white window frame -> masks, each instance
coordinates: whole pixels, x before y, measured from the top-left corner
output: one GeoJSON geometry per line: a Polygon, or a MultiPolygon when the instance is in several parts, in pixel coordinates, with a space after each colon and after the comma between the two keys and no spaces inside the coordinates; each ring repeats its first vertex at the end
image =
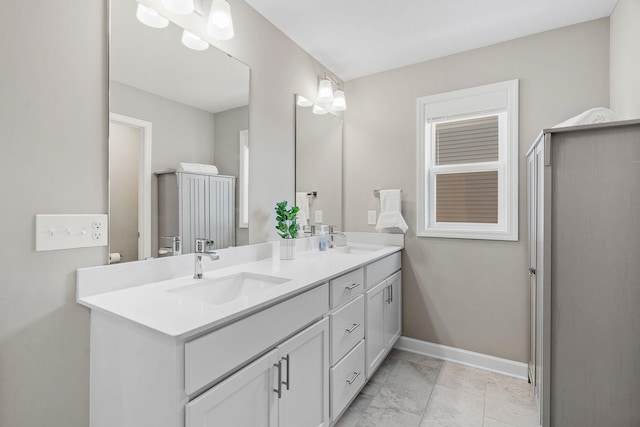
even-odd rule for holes
{"type": "Polygon", "coordinates": [[[417,98],[418,152],[418,212],[417,237],[428,237],[518,241],[518,236],[518,79],[504,82],[417,98]],[[498,224],[472,223],[435,222],[435,173],[474,172],[498,171],[498,224]],[[486,117],[486,116],[499,115],[499,161],[449,165],[435,165],[435,145],[433,139],[435,124],[472,118],[486,117]]]}
{"type": "Polygon", "coordinates": [[[249,193],[249,130],[241,130],[239,133],[239,177],[238,181],[239,189],[239,228],[248,228],[249,216],[249,205],[248,201],[249,193]]]}

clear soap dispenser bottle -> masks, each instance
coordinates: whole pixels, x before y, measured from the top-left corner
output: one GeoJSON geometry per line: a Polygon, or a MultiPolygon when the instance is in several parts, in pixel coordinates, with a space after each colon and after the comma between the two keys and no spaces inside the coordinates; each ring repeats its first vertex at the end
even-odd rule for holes
{"type": "Polygon", "coordinates": [[[319,239],[319,251],[324,251],[327,249],[328,243],[328,237],[326,231],[326,225],[322,225],[320,226],[319,239]]]}

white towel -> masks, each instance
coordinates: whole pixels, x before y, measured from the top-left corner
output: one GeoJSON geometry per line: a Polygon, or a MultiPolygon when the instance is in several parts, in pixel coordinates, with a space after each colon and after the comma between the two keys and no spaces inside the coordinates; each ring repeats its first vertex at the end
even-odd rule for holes
{"type": "Polygon", "coordinates": [[[378,232],[382,232],[386,228],[398,227],[404,234],[407,231],[408,227],[401,213],[401,190],[397,189],[393,189],[391,190],[380,190],[380,199],[381,211],[375,228],[378,232]]]}
{"type": "Polygon", "coordinates": [[[588,110],[557,125],[553,128],[595,124],[608,122],[615,121],[615,113],[608,109],[601,107],[596,107],[588,110]]]}
{"type": "Polygon", "coordinates": [[[309,218],[309,197],[307,192],[296,192],[296,205],[299,209],[297,217],[297,223],[301,226],[307,226],[309,218]]]}
{"type": "Polygon", "coordinates": [[[215,165],[195,163],[180,162],[179,170],[184,172],[199,173],[203,173],[216,175],[220,173],[215,165]]]}

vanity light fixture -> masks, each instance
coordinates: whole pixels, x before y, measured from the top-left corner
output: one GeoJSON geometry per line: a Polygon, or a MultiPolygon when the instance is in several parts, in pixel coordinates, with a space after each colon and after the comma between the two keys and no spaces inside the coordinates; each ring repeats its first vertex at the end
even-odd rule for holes
{"type": "Polygon", "coordinates": [[[193,0],[162,0],[163,6],[169,11],[175,14],[182,15],[188,15],[194,12],[195,9],[193,0]]]}
{"type": "Polygon", "coordinates": [[[232,17],[229,3],[225,0],[213,0],[211,4],[210,13],[208,18],[207,29],[208,34],[219,40],[228,40],[234,37],[234,33],[232,17]]]}
{"type": "Polygon", "coordinates": [[[209,43],[202,39],[196,35],[184,29],[182,37],[182,43],[187,47],[194,50],[201,51],[208,49],[209,43]]]}
{"type": "Polygon", "coordinates": [[[297,105],[301,107],[309,107],[314,105],[313,102],[312,102],[306,98],[300,95],[297,95],[297,105]]]}
{"type": "Polygon", "coordinates": [[[168,26],[169,20],[165,18],[160,15],[153,9],[141,4],[138,4],[136,12],[136,16],[139,21],[144,24],[150,27],[155,28],[164,28],[168,26]]]}
{"type": "Polygon", "coordinates": [[[329,103],[333,101],[333,93],[332,82],[328,79],[324,79],[320,80],[318,88],[318,92],[317,99],[320,102],[325,103],[329,103]]]}
{"type": "Polygon", "coordinates": [[[312,113],[318,115],[323,115],[328,113],[328,111],[316,104],[314,105],[313,106],[312,113]]]}
{"type": "Polygon", "coordinates": [[[334,93],[334,98],[331,107],[334,111],[345,111],[347,107],[346,102],[344,91],[340,90],[336,90],[334,93]]]}
{"type": "Polygon", "coordinates": [[[318,88],[317,101],[323,104],[329,104],[331,110],[336,112],[341,111],[345,111],[347,108],[345,95],[337,78],[332,77],[329,73],[325,72],[322,78],[319,82],[318,88]],[[336,89],[334,92],[334,85],[336,89]]]}

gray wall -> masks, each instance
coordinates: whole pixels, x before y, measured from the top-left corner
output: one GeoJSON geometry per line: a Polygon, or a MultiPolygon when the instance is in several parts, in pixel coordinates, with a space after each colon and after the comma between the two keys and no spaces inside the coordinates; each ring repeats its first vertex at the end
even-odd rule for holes
{"type": "MultiPolygon", "coordinates": [[[[86,427],[89,423],[89,311],[75,303],[75,269],[104,264],[107,256],[106,247],[35,253],[34,216],[38,213],[105,213],[107,209],[107,131],[108,127],[107,24],[107,4],[104,0],[44,2],[34,2],[0,1],[0,63],[3,69],[0,84],[0,231],[4,242],[0,247],[0,424],[9,427],[55,426],[86,427]]],[[[254,176],[270,176],[252,183],[252,221],[258,228],[250,238],[256,243],[271,236],[273,204],[277,201],[294,196],[294,92],[311,96],[323,67],[242,1],[231,0],[236,36],[232,41],[215,43],[252,67],[251,108],[251,145],[256,158],[280,157],[278,169],[267,161],[254,176]]]]}
{"type": "MultiPolygon", "coordinates": [[[[110,112],[152,122],[152,137],[151,226],[151,240],[152,256],[157,257],[159,246],[171,246],[167,240],[159,241],[158,230],[158,182],[154,173],[178,168],[180,162],[202,163],[209,164],[213,163],[214,155],[214,114],[114,81],[110,82],[110,112]]],[[[110,248],[111,252],[115,252],[114,248],[110,248]]]]}
{"type": "Polygon", "coordinates": [[[141,142],[141,133],[140,129],[116,123],[109,123],[109,186],[110,190],[109,201],[109,253],[119,253],[121,257],[121,262],[125,262],[138,260],[138,209],[139,157],[141,142]]]}
{"type": "Polygon", "coordinates": [[[245,106],[217,113],[214,115],[215,131],[215,146],[214,163],[221,174],[233,176],[237,177],[235,189],[236,240],[236,246],[245,245],[249,243],[249,237],[248,228],[239,228],[239,213],[238,209],[239,203],[239,131],[249,129],[249,108],[245,106]]]}
{"type": "Polygon", "coordinates": [[[618,119],[629,119],[640,118],[640,50],[639,46],[640,36],[640,0],[619,0],[610,18],[611,33],[610,34],[611,62],[610,66],[611,108],[617,115],[618,119]]]}
{"type": "Polygon", "coordinates": [[[607,106],[609,101],[609,19],[601,19],[362,78],[347,82],[345,90],[349,99],[349,107],[345,115],[345,175],[344,179],[345,229],[353,231],[373,231],[373,226],[367,226],[367,210],[379,210],[379,202],[372,195],[373,188],[403,188],[403,211],[410,228],[406,235],[406,249],[403,258],[403,335],[415,338],[524,362],[528,360],[528,283],[527,278],[525,210],[525,154],[538,132],[594,106],[607,106]],[[428,238],[416,238],[416,188],[417,174],[416,97],[518,78],[520,83],[520,241],[514,242],[428,238]]]}

